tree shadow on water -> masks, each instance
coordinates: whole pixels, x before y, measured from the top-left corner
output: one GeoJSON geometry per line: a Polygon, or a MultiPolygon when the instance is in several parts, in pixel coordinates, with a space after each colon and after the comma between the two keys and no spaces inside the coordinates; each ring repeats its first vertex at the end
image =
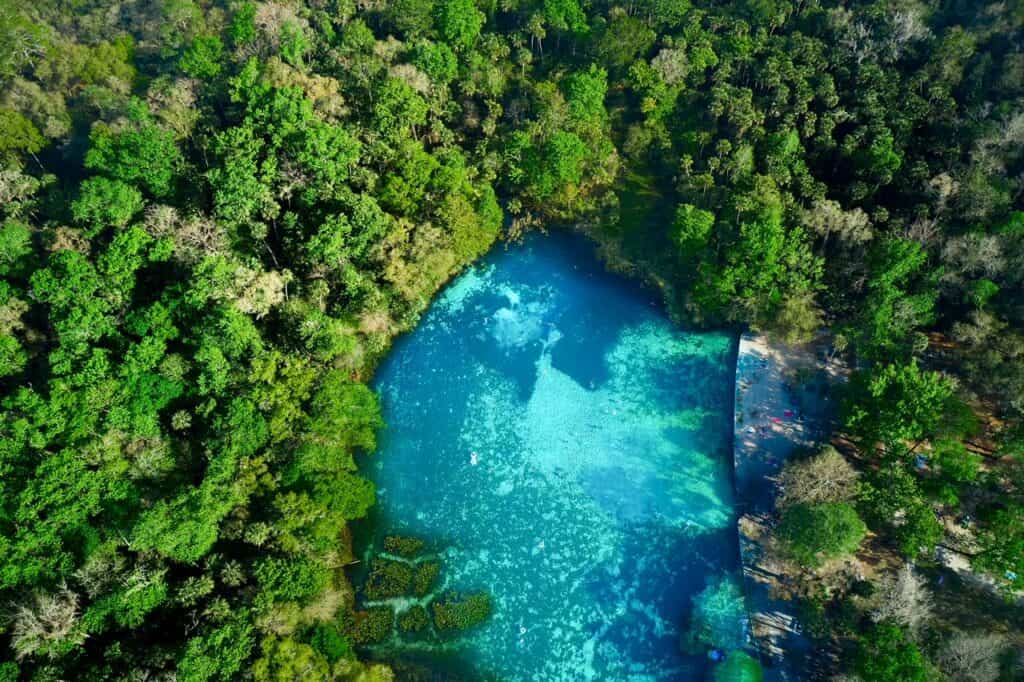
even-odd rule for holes
{"type": "Polygon", "coordinates": [[[705,663],[701,658],[686,654],[680,647],[680,638],[687,631],[694,598],[711,582],[738,569],[738,543],[733,527],[697,532],[661,526],[654,521],[629,526],[621,560],[616,568],[598,570],[593,573],[587,587],[593,599],[608,606],[609,613],[624,606],[625,612],[607,623],[603,637],[637,663],[655,664],[672,668],[703,669],[705,663]]]}

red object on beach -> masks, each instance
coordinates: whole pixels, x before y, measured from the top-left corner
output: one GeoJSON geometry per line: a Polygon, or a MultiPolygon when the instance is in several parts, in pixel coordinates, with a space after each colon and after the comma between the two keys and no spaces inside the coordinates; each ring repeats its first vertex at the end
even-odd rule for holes
{"type": "Polygon", "coordinates": [[[792,409],[788,409],[784,411],[784,416],[788,417],[792,417],[794,413],[792,409]]]}
{"type": "Polygon", "coordinates": [[[782,420],[780,418],[776,417],[772,417],[771,419],[773,423],[781,423],[782,420]]]}

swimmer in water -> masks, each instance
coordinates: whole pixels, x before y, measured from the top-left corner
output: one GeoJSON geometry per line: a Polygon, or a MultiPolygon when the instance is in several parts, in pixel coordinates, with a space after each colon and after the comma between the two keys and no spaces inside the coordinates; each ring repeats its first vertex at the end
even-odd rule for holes
{"type": "Polygon", "coordinates": [[[471,452],[470,463],[472,466],[476,466],[479,462],[479,458],[477,453],[475,451],[471,452]]]}
{"type": "Polygon", "coordinates": [[[545,543],[542,539],[542,541],[540,541],[537,547],[539,548],[537,549],[544,550],[545,548],[545,543]]]}

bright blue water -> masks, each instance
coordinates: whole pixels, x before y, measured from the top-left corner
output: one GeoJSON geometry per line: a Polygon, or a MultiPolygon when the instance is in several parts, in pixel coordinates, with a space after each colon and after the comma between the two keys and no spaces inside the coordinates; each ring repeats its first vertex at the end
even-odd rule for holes
{"type": "MultiPolygon", "coordinates": [[[[582,238],[561,233],[527,238],[525,245],[501,248],[447,287],[413,333],[398,342],[376,378],[387,425],[371,468],[378,490],[378,532],[401,532],[425,538],[443,553],[447,589],[490,591],[496,608],[492,619],[450,645],[482,675],[519,680],[700,680],[708,666],[704,648],[685,656],[679,647],[697,595],[737,567],[730,450],[734,339],[722,333],[688,333],[671,324],[649,293],[603,270],[582,238]]],[[[734,633],[740,614],[727,612],[724,629],[734,633]]]]}

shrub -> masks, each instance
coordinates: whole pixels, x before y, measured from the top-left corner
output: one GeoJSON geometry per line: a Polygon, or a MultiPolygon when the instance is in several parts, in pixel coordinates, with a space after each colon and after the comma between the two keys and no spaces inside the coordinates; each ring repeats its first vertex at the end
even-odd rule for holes
{"type": "Polygon", "coordinates": [[[333,663],[344,658],[351,658],[353,654],[350,644],[336,624],[332,623],[319,624],[314,628],[310,637],[310,642],[314,649],[321,653],[329,663],[333,663]]]}
{"type": "Polygon", "coordinates": [[[856,551],[868,530],[852,506],[846,503],[824,503],[820,504],[796,504],[786,510],[778,530],[778,536],[790,556],[799,563],[806,566],[818,566],[824,560],[856,551]]]}
{"type": "Polygon", "coordinates": [[[782,472],[780,479],[782,491],[778,501],[779,507],[784,507],[802,503],[811,504],[830,502],[844,502],[852,499],[856,491],[858,473],[835,447],[828,446],[816,455],[804,460],[787,463],[782,472]]]}
{"type": "Polygon", "coordinates": [[[892,623],[882,623],[875,627],[860,640],[854,669],[863,679],[875,682],[924,682],[930,678],[924,657],[902,629],[892,623]]]}

